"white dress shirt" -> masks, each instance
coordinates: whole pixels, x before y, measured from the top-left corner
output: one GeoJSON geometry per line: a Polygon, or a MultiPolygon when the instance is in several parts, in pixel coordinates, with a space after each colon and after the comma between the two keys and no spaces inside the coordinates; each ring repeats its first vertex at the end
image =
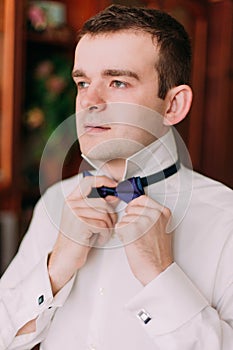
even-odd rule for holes
{"type": "MultiPolygon", "coordinates": [[[[105,247],[101,249],[93,248],[89,254],[87,262],[53,299],[47,268],[47,257],[52,250],[57,237],[64,197],[74,189],[82,175],[76,176],[55,185],[48,189],[36,206],[31,224],[16,256],[3,276],[0,283],[0,349],[22,350],[31,349],[36,343],[41,343],[40,349],[45,350],[142,350],[233,350],[233,197],[232,190],[219,183],[194,172],[182,166],[178,173],[147,188],[146,193],[155,200],[170,208],[173,216],[169,226],[174,233],[174,263],[145,287],[133,276],[127,260],[124,248],[117,236],[113,235],[105,247]],[[36,332],[15,337],[17,330],[29,321],[36,318],[36,332]]],[[[128,159],[124,178],[134,175],[149,175],[167,167],[176,161],[177,155],[173,136],[171,131],[162,138],[128,159]]],[[[119,221],[123,214],[126,204],[120,201],[118,208],[119,221]]]]}

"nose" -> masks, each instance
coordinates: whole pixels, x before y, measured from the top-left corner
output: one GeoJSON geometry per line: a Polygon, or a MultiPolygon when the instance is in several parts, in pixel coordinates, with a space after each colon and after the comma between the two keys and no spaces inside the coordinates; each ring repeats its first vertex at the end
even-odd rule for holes
{"type": "Polygon", "coordinates": [[[106,102],[103,96],[103,94],[100,88],[92,86],[90,86],[86,89],[85,93],[80,94],[80,96],[78,96],[79,103],[81,107],[81,109],[89,109],[90,112],[96,112],[104,110],[106,105],[106,102]]]}

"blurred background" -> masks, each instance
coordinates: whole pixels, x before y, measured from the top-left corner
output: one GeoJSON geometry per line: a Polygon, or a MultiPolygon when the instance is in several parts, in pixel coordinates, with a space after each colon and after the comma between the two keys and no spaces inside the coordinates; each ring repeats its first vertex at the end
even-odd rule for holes
{"type": "MultiPolygon", "coordinates": [[[[183,23],[191,37],[193,48],[192,85],[194,92],[194,102],[188,117],[177,127],[189,150],[195,170],[233,187],[233,57],[233,0],[157,0],[152,1],[142,0],[84,0],[39,1],[13,0],[0,0],[0,274],[4,271],[15,252],[29,224],[34,206],[40,195],[38,183],[40,159],[47,140],[55,128],[70,115],[74,113],[75,87],[71,79],[74,49],[76,44],[77,32],[86,19],[113,3],[151,7],[167,11],[183,23]]],[[[63,177],[69,177],[77,172],[80,164],[80,152],[77,142],[72,147],[65,161],[63,169],[63,177]]],[[[55,154],[52,155],[45,170],[46,183],[51,184],[59,179],[55,154]]]]}

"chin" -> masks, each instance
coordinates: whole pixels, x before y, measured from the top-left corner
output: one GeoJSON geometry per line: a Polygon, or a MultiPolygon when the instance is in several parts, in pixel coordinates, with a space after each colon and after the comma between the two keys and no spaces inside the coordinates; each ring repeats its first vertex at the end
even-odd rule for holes
{"type": "Polygon", "coordinates": [[[91,159],[96,160],[107,162],[112,160],[121,158],[122,159],[126,159],[134,154],[140,150],[145,146],[135,141],[127,139],[110,139],[112,140],[103,141],[97,144],[92,145],[82,144],[81,145],[81,150],[84,155],[91,159]]]}

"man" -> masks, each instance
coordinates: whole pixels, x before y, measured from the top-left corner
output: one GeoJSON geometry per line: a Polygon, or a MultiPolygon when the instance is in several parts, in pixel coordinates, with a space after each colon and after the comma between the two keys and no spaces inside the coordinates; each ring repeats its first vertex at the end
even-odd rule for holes
{"type": "Polygon", "coordinates": [[[190,59],[190,44],[186,33],[181,25],[167,14],[154,10],[116,6],[111,6],[87,22],[84,26],[76,49],[73,76],[78,90],[76,104],[77,128],[81,150],[84,157],[97,169],[58,184],[47,191],[37,205],[31,225],[15,258],[2,279],[0,293],[0,349],[29,349],[39,342],[41,349],[119,349],[226,350],[233,349],[233,281],[232,264],[233,242],[233,199],[231,190],[180,165],[170,125],[176,124],[186,116],[191,105],[192,93],[189,83],[190,59]],[[124,184],[131,187],[130,199],[125,198],[124,184]],[[118,199],[111,195],[118,184],[118,199]],[[137,175],[145,179],[139,181],[137,175]]]}

